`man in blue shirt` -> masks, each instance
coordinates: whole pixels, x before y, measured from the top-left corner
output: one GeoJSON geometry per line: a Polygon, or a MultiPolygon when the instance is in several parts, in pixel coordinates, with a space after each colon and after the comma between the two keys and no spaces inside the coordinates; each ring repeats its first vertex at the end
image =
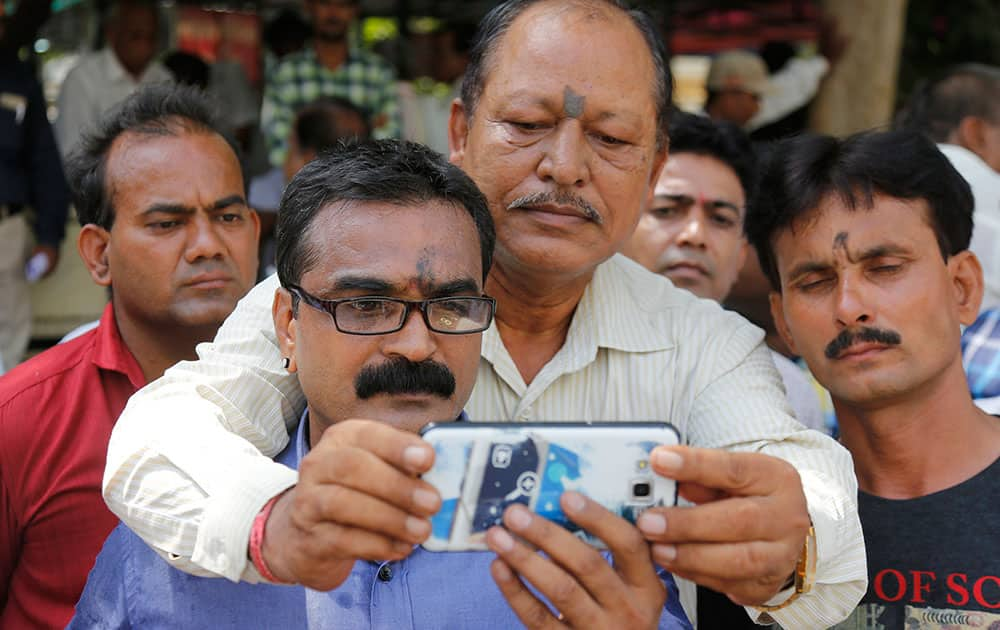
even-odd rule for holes
{"type": "Polygon", "coordinates": [[[308,405],[291,444],[276,459],[300,471],[289,519],[269,524],[270,503],[255,523],[249,547],[255,569],[268,581],[279,582],[289,555],[316,552],[312,541],[321,533],[328,542],[318,562],[330,591],[226,581],[189,575],[172,568],[123,525],[112,534],[97,561],[70,628],[236,627],[415,628],[463,627],[502,628],[551,625],[559,618],[574,626],[688,628],[671,576],[654,567],[648,545],[635,527],[576,493],[566,492],[560,501],[566,514],[607,544],[613,564],[567,531],[515,505],[506,510],[504,524],[487,532],[491,553],[432,553],[416,546],[432,532],[429,519],[442,505],[438,491],[418,477],[433,465],[434,451],[414,434],[430,421],[464,419],[462,409],[472,390],[479,361],[481,333],[491,325],[495,304],[482,290],[492,259],[494,228],[485,200],[467,175],[421,144],[381,141],[337,149],[305,166],[289,185],[279,213],[277,263],[281,285],[273,300],[274,331],[287,369],[298,375],[308,405]],[[508,528],[547,555],[538,554],[506,532],[508,528]]]}

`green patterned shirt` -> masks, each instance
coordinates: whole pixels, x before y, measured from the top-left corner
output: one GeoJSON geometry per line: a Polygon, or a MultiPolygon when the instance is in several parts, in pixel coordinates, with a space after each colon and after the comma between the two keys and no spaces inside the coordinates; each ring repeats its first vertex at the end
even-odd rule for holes
{"type": "Polygon", "coordinates": [[[279,166],[283,163],[287,149],[287,142],[296,111],[322,97],[336,97],[345,98],[366,112],[376,138],[397,138],[402,133],[395,75],[388,63],[373,53],[352,47],[347,59],[333,72],[320,63],[313,48],[309,46],[302,50],[288,55],[279,62],[266,83],[261,114],[263,131],[267,141],[269,158],[272,165],[279,166]]]}

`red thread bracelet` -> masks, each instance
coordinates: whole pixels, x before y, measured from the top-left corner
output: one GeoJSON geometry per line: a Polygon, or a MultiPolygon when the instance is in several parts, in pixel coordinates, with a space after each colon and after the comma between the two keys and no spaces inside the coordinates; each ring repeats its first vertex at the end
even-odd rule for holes
{"type": "Polygon", "coordinates": [[[271,572],[263,557],[263,546],[266,523],[271,512],[281,495],[278,495],[269,500],[254,519],[250,535],[249,547],[250,559],[262,577],[267,581],[278,584],[290,584],[279,579],[271,572]]]}

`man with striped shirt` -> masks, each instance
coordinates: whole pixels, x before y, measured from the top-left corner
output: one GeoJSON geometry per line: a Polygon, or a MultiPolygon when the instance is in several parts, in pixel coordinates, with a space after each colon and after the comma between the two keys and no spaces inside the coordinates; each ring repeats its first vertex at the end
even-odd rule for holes
{"type": "MultiPolygon", "coordinates": [[[[827,437],[805,429],[792,418],[760,331],[738,316],[678,289],[616,253],[634,229],[639,212],[666,159],[670,98],[668,66],[663,44],[648,16],[602,0],[513,0],[494,9],[482,22],[459,100],[453,104],[450,125],[451,161],[467,172],[486,195],[497,227],[496,257],[485,291],[499,299],[495,324],[485,332],[475,388],[465,409],[475,420],[670,420],[692,447],[660,448],[652,461],[655,471],[679,480],[682,494],[697,505],[647,512],[639,522],[657,563],[679,576],[724,592],[764,623],[774,619],[787,628],[817,628],[840,621],[856,604],[866,585],[863,543],[855,505],[856,484],[847,452],[827,437]]],[[[270,278],[245,299],[211,346],[203,347],[199,362],[181,365],[131,401],[110,444],[104,497],[129,526],[179,568],[236,579],[257,577],[246,551],[251,523],[268,500],[290,488],[275,505],[265,528],[281,527],[296,496],[296,475],[268,459],[288,444],[288,424],[305,403],[297,381],[284,371],[270,326],[270,299],[277,282],[270,278]]],[[[283,579],[307,583],[313,561],[323,557],[321,536],[314,551],[285,564],[283,579]]]]}

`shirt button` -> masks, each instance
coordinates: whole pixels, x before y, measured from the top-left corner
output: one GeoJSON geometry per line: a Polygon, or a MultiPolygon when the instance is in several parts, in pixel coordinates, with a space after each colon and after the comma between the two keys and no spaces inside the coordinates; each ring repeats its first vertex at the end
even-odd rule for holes
{"type": "Polygon", "coordinates": [[[391,581],[393,574],[390,564],[383,564],[379,569],[377,575],[378,579],[383,582],[387,582],[391,581]]]}

